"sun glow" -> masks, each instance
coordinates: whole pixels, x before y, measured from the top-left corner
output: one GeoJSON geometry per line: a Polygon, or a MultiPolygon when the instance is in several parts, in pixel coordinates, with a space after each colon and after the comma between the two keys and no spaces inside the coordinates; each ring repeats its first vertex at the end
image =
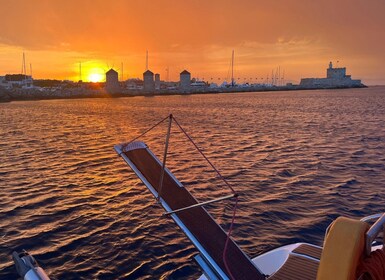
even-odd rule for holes
{"type": "Polygon", "coordinates": [[[102,66],[104,66],[103,62],[95,60],[85,60],[85,59],[79,63],[77,63],[73,64],[73,69],[74,73],[77,73],[73,76],[75,76],[74,80],[78,79],[87,82],[91,82],[95,83],[104,82],[105,80],[105,73],[107,68],[102,66]]]}
{"type": "Polygon", "coordinates": [[[101,73],[90,73],[88,77],[88,80],[95,83],[103,81],[104,77],[101,73]]]}

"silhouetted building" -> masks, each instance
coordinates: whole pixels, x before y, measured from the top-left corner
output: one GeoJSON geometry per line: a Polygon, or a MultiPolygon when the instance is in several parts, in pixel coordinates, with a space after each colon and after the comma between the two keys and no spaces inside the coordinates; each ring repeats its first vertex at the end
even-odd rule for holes
{"type": "Polygon", "coordinates": [[[323,88],[344,87],[364,87],[360,80],[352,80],[350,75],[346,75],[346,67],[340,68],[334,68],[331,61],[327,70],[327,78],[307,78],[301,79],[300,86],[308,88],[323,88]]]}
{"type": "Polygon", "coordinates": [[[144,89],[144,91],[148,92],[150,91],[154,91],[155,87],[154,78],[154,73],[149,70],[148,70],[143,73],[144,89]]]}
{"type": "Polygon", "coordinates": [[[350,75],[348,76],[346,76],[346,67],[342,68],[333,68],[333,65],[331,61],[329,64],[329,68],[327,70],[327,78],[332,79],[342,79],[346,77],[350,77],[350,75]]]}
{"type": "Polygon", "coordinates": [[[1,76],[0,79],[0,86],[1,86],[8,89],[15,88],[22,88],[26,89],[33,88],[33,81],[32,76],[30,76],[22,74],[6,74],[5,76],[1,76]]]}
{"type": "Polygon", "coordinates": [[[159,90],[161,86],[159,85],[161,84],[160,79],[160,74],[156,73],[158,74],[155,74],[155,90],[159,90]]]}
{"type": "Polygon", "coordinates": [[[105,87],[107,92],[111,93],[115,93],[119,92],[120,89],[118,77],[118,72],[112,69],[110,69],[110,70],[106,72],[106,83],[105,87]]]}
{"type": "Polygon", "coordinates": [[[191,81],[191,73],[186,70],[185,70],[180,73],[180,87],[182,90],[186,90],[190,89],[191,81]]]}
{"type": "Polygon", "coordinates": [[[143,80],[136,78],[132,79],[128,79],[126,82],[126,88],[129,90],[143,90],[143,80]]]}

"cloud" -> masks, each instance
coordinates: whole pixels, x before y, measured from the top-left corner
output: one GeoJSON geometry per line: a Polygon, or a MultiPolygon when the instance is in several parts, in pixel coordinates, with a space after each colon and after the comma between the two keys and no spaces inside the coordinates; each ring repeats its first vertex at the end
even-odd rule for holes
{"type": "Polygon", "coordinates": [[[126,61],[134,75],[139,75],[143,68],[144,54],[147,48],[153,57],[151,61],[154,68],[164,69],[168,66],[178,69],[187,67],[201,71],[215,71],[226,72],[231,50],[235,48],[239,64],[246,70],[260,68],[262,73],[268,68],[284,64],[292,68],[293,75],[297,78],[307,70],[316,69],[333,58],[352,62],[352,71],[358,71],[358,65],[365,69],[370,65],[371,71],[362,72],[363,76],[367,75],[385,76],[383,46],[385,42],[385,18],[381,15],[385,8],[385,2],[378,0],[368,1],[356,0],[324,1],[290,0],[263,1],[253,0],[213,0],[209,1],[187,0],[183,1],[171,0],[150,1],[146,0],[116,0],[112,2],[105,0],[80,0],[55,1],[45,0],[33,1],[23,0],[1,1],[0,18],[0,44],[29,51],[54,53],[58,54],[57,59],[67,59],[67,64],[72,55],[100,61],[126,61]],[[300,70],[293,69],[301,66],[300,70]]]}

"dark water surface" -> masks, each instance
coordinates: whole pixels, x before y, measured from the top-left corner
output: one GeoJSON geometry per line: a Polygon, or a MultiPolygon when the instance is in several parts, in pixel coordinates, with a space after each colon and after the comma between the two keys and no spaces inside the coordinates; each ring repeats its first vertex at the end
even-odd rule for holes
{"type": "MultiPolygon", "coordinates": [[[[150,194],[113,150],[113,145],[133,138],[170,113],[174,115],[217,167],[240,194],[240,204],[235,225],[234,238],[250,257],[280,245],[301,241],[321,244],[325,228],[338,214],[357,218],[384,210],[385,192],[385,87],[375,87],[366,89],[180,96],[14,102],[0,106],[0,279],[17,279],[11,256],[12,250],[26,249],[36,257],[42,266],[53,279],[190,279],[200,275],[200,271],[192,260],[195,250],[170,220],[161,216],[163,212],[150,194]]],[[[201,201],[229,193],[179,132],[173,127],[170,150],[170,169],[201,201]]],[[[166,125],[162,126],[143,138],[157,154],[162,155],[166,125]]],[[[208,208],[226,229],[231,217],[231,202],[222,202],[208,208]]]]}

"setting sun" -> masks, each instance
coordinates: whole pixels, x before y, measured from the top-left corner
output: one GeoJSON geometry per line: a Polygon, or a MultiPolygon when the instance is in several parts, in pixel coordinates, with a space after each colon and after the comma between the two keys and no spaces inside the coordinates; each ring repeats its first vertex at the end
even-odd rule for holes
{"type": "Polygon", "coordinates": [[[84,73],[85,81],[87,82],[91,82],[96,83],[101,82],[105,80],[105,72],[106,72],[101,65],[100,61],[85,61],[81,63],[82,74],[83,73],[84,73]]]}
{"type": "Polygon", "coordinates": [[[105,76],[99,73],[91,73],[90,75],[89,73],[88,79],[89,81],[94,82],[94,83],[103,81],[104,77],[105,76]]]}

